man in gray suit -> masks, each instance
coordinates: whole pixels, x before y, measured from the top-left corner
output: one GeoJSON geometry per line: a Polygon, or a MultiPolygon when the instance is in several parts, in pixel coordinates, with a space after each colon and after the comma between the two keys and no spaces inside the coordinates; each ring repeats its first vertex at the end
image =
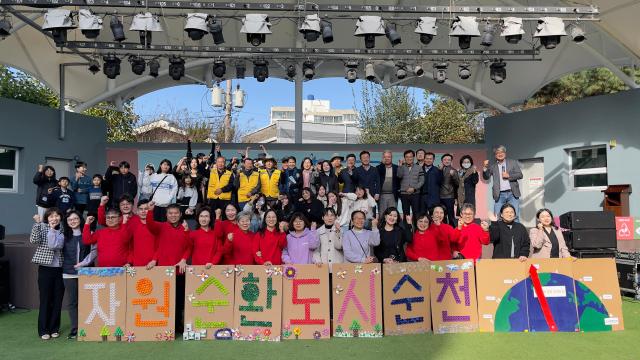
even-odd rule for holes
{"type": "Polygon", "coordinates": [[[483,166],[483,180],[489,180],[493,175],[493,180],[492,193],[494,201],[494,215],[499,216],[501,207],[506,203],[512,204],[516,210],[516,216],[515,221],[519,221],[519,216],[520,212],[519,205],[519,199],[521,195],[518,182],[523,176],[518,164],[516,160],[506,158],[506,149],[502,144],[494,149],[496,163],[490,166],[489,160],[485,160],[483,166]]]}

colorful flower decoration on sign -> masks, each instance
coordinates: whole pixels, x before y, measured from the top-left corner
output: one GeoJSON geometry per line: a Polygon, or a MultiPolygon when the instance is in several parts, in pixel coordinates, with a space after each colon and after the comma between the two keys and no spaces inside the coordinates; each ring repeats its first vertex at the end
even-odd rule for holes
{"type": "Polygon", "coordinates": [[[200,280],[203,282],[207,280],[209,276],[208,274],[207,274],[203,271],[200,275],[196,275],[200,278],[200,280]]]}
{"type": "Polygon", "coordinates": [[[175,336],[174,331],[172,330],[165,330],[164,336],[164,340],[167,341],[174,340],[175,336]]]}
{"type": "Polygon", "coordinates": [[[377,267],[371,270],[371,272],[372,274],[377,275],[381,272],[379,270],[377,267]]]}
{"type": "Polygon", "coordinates": [[[136,269],[133,267],[127,267],[126,269],[126,273],[132,277],[134,277],[136,274],[136,269]]]}
{"type": "Polygon", "coordinates": [[[314,339],[318,340],[321,339],[322,335],[320,331],[315,331],[313,334],[314,339]]]}
{"type": "Polygon", "coordinates": [[[269,278],[270,277],[273,275],[273,269],[269,267],[270,268],[265,268],[265,272],[269,278]]]}
{"type": "Polygon", "coordinates": [[[126,338],[127,342],[134,342],[135,340],[135,336],[134,332],[131,332],[131,331],[126,334],[126,338]]]}
{"type": "Polygon", "coordinates": [[[341,271],[336,274],[342,279],[345,279],[347,272],[346,270],[342,271],[341,271]]]}
{"type": "Polygon", "coordinates": [[[238,266],[234,268],[235,273],[236,271],[236,276],[242,276],[240,275],[244,272],[244,268],[242,266],[238,266]]]}
{"type": "Polygon", "coordinates": [[[293,267],[290,266],[285,268],[284,274],[286,278],[291,279],[295,278],[296,274],[296,269],[293,267]]]}
{"type": "Polygon", "coordinates": [[[191,302],[195,299],[195,296],[193,294],[189,294],[187,297],[188,301],[191,302]]]}
{"type": "Polygon", "coordinates": [[[295,327],[293,330],[293,333],[296,338],[297,340],[298,338],[301,334],[301,329],[299,327],[295,327]]]}
{"type": "Polygon", "coordinates": [[[342,286],[338,285],[337,285],[335,289],[336,294],[340,294],[343,290],[344,292],[344,288],[342,286]]]}
{"type": "Polygon", "coordinates": [[[263,331],[264,336],[269,337],[271,334],[271,330],[267,328],[263,331]]]}
{"type": "Polygon", "coordinates": [[[273,267],[273,275],[281,275],[283,274],[282,267],[276,266],[277,267],[273,267]]]}
{"type": "Polygon", "coordinates": [[[232,273],[233,275],[234,269],[232,268],[228,268],[224,270],[223,269],[222,273],[224,276],[228,278],[232,273]]]}
{"type": "Polygon", "coordinates": [[[171,276],[170,277],[174,275],[175,273],[175,269],[173,268],[169,268],[165,270],[167,276],[171,276]]]}
{"type": "Polygon", "coordinates": [[[363,271],[363,266],[361,265],[356,265],[354,271],[356,273],[362,273],[363,271]]]}

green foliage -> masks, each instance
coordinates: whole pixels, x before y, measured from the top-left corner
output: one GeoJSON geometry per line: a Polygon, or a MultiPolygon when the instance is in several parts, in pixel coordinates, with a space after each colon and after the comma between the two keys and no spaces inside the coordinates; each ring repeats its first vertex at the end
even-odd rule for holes
{"type": "Polygon", "coordinates": [[[114,334],[116,336],[123,336],[124,334],[123,330],[119,326],[115,329],[114,334]]]}
{"type": "Polygon", "coordinates": [[[353,320],[351,324],[349,329],[351,330],[358,331],[362,329],[362,327],[360,323],[357,320],[353,320]]]}
{"type": "Polygon", "coordinates": [[[102,327],[100,332],[100,336],[107,336],[111,335],[109,328],[106,325],[102,327]]]}
{"type": "Polygon", "coordinates": [[[374,327],[374,331],[378,333],[382,332],[382,326],[378,323],[376,323],[374,327]]]}
{"type": "Polygon", "coordinates": [[[104,102],[86,110],[83,114],[87,115],[102,118],[107,122],[107,141],[111,142],[132,141],[136,141],[133,131],[135,125],[139,118],[135,113],[132,103],[130,101],[125,103],[122,112],[118,111],[107,103],[104,102]]]}
{"type": "Polygon", "coordinates": [[[344,331],[341,325],[338,325],[335,330],[336,333],[343,333],[344,331]]]}

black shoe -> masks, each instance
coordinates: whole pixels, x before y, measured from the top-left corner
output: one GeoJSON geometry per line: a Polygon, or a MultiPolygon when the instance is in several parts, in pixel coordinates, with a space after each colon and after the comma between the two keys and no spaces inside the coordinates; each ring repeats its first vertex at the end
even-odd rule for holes
{"type": "Polygon", "coordinates": [[[73,340],[77,338],[77,332],[75,331],[73,331],[69,333],[67,337],[68,340],[73,340]]]}

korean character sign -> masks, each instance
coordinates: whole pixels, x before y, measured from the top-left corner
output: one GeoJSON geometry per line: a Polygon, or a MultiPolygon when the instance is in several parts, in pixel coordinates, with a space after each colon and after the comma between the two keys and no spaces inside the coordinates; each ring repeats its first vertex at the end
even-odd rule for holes
{"type": "Polygon", "coordinates": [[[473,260],[452,260],[448,261],[436,261],[431,263],[430,289],[433,330],[435,334],[465,332],[475,332],[478,328],[478,320],[474,265],[473,260]]]}
{"type": "Polygon", "coordinates": [[[78,289],[78,341],[125,341],[124,331],[126,319],[126,269],[119,267],[111,268],[79,268],[78,289]]]}
{"type": "Polygon", "coordinates": [[[127,269],[130,271],[127,276],[127,324],[126,333],[135,337],[135,341],[171,341],[175,339],[175,288],[177,271],[175,267],[158,267],[148,270],[144,267],[134,267],[127,269]]]}
{"type": "Polygon", "coordinates": [[[238,265],[233,268],[235,277],[234,327],[232,333],[234,340],[258,341],[280,341],[282,313],[282,266],[244,265],[238,265]]]}
{"type": "Polygon", "coordinates": [[[185,332],[189,340],[193,332],[193,340],[204,340],[229,339],[234,320],[234,296],[235,274],[232,266],[212,266],[209,270],[204,266],[188,266],[185,275],[185,307],[184,311],[185,332]]]}
{"type": "Polygon", "coordinates": [[[431,317],[429,288],[430,262],[409,262],[402,263],[383,264],[384,279],[383,283],[384,315],[384,335],[399,335],[431,332],[431,317]]]}
{"type": "Polygon", "coordinates": [[[330,339],[330,319],[329,272],[328,265],[282,265],[284,273],[283,284],[282,339],[330,339]]]}

